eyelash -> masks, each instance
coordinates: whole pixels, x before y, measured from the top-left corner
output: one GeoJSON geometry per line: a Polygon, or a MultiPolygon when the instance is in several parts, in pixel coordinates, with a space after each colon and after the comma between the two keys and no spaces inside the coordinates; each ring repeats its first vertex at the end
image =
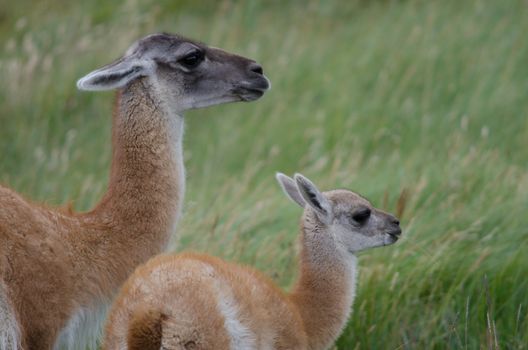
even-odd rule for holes
{"type": "Polygon", "coordinates": [[[187,68],[194,68],[198,66],[203,60],[204,56],[203,52],[199,51],[195,51],[190,53],[178,60],[178,62],[187,68]]]}
{"type": "Polygon", "coordinates": [[[371,210],[369,209],[365,209],[354,213],[351,216],[353,220],[359,223],[363,223],[370,218],[371,212],[371,210]]]}

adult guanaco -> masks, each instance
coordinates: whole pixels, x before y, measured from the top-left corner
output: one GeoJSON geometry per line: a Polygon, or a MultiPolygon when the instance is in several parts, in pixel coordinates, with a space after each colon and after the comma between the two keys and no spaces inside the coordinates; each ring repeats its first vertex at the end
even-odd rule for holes
{"type": "Polygon", "coordinates": [[[270,86],[260,66],[252,60],[175,35],[153,34],[139,40],[130,47],[123,57],[83,77],[76,85],[82,90],[103,90],[118,89],[115,105],[112,136],[113,152],[108,191],[92,211],[84,213],[71,213],[30,202],[8,188],[0,187],[0,349],[49,349],[53,347],[85,349],[87,345],[96,346],[95,341],[105,308],[121,285],[137,266],[164,250],[180,216],[185,182],[182,152],[183,112],[190,109],[237,101],[252,101],[260,98],[270,86]]]}

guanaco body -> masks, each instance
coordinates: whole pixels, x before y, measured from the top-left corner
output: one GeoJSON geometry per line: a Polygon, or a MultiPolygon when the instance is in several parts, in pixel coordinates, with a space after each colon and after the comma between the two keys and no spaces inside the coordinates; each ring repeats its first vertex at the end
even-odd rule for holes
{"type": "Polygon", "coordinates": [[[153,34],[134,43],[122,58],[87,75],[77,82],[78,88],[84,90],[103,90],[118,89],[113,120],[113,151],[111,173],[107,192],[94,209],[85,213],[69,213],[32,203],[8,188],[0,187],[0,349],[17,349],[85,348],[89,345],[94,348],[105,308],[120,286],[138,265],[164,250],[180,216],[185,182],[182,152],[183,112],[190,109],[237,101],[251,101],[260,98],[270,85],[261,67],[252,60],[175,35],[153,34]]]}

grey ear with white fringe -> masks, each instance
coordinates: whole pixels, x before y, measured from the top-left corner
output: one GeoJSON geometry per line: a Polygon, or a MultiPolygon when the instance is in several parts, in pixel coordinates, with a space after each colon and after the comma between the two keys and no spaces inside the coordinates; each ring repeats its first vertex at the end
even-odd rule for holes
{"type": "Polygon", "coordinates": [[[77,86],[79,90],[96,91],[101,91],[122,88],[130,82],[138,77],[148,75],[150,70],[150,66],[146,60],[139,59],[132,55],[128,55],[99,69],[93,71],[77,81],[77,86]]]}
{"type": "Polygon", "coordinates": [[[315,212],[320,220],[324,223],[328,224],[332,221],[333,217],[332,206],[330,202],[318,189],[309,179],[305,177],[301,174],[298,173],[294,175],[294,179],[298,189],[298,191],[304,200],[315,212]]]}
{"type": "Polygon", "coordinates": [[[296,203],[300,206],[304,208],[306,203],[299,192],[295,181],[291,178],[282,173],[277,173],[276,178],[283,191],[289,199],[296,203]]]}

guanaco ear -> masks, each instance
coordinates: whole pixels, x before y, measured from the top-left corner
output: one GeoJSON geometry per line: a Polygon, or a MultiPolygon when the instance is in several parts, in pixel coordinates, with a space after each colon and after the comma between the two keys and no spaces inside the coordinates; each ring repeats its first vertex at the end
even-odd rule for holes
{"type": "Polygon", "coordinates": [[[296,203],[300,206],[304,208],[306,203],[299,192],[295,181],[291,178],[282,173],[276,173],[276,178],[283,191],[289,199],[296,203]]]}
{"type": "Polygon", "coordinates": [[[299,192],[305,201],[315,212],[320,220],[325,223],[330,223],[332,219],[332,209],[331,204],[328,200],[317,188],[309,179],[298,173],[294,175],[295,182],[297,186],[299,192]]]}
{"type": "Polygon", "coordinates": [[[125,56],[118,60],[88,74],[77,81],[77,86],[79,90],[99,91],[115,89],[123,87],[131,81],[140,76],[144,76],[148,74],[150,70],[150,66],[146,60],[136,58],[134,54],[133,55],[125,56]]]}
{"type": "Polygon", "coordinates": [[[162,324],[164,316],[160,311],[148,310],[139,310],[133,314],[128,331],[127,339],[128,349],[131,350],[159,350],[161,346],[162,336],[162,324]]]}

